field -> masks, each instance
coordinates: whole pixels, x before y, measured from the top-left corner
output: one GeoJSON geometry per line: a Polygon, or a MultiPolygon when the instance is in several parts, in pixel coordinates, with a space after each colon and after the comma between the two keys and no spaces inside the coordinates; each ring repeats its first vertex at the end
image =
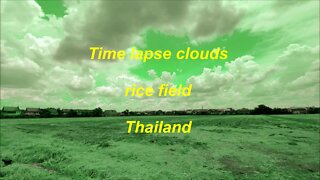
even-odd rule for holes
{"type": "Polygon", "coordinates": [[[261,115],[257,116],[192,116],[124,117],[35,119],[1,119],[1,170],[0,175],[1,179],[128,179],[265,179],[320,179],[320,171],[320,125],[319,115],[288,115],[270,116],[261,115]],[[189,120],[193,120],[193,126],[190,134],[128,134],[126,121],[135,119],[144,122],[154,122],[161,119],[167,123],[184,123],[189,120]]]}

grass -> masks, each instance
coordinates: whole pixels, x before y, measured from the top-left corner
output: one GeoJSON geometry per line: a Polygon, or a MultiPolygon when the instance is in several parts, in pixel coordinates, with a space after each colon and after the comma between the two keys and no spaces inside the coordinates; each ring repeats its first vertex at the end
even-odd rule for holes
{"type": "Polygon", "coordinates": [[[1,165],[0,178],[5,179],[141,179],[320,179],[320,135],[319,131],[320,125],[319,115],[296,115],[262,116],[202,116],[142,117],[114,117],[92,118],[22,119],[1,119],[1,165]],[[158,120],[174,123],[193,120],[193,126],[190,134],[127,134],[127,127],[126,120],[135,120],[143,122],[154,122],[158,120]]]}

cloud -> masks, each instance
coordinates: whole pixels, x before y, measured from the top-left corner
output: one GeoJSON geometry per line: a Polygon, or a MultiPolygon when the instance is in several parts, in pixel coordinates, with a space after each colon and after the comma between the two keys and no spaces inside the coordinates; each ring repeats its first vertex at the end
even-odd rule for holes
{"type": "Polygon", "coordinates": [[[277,66],[282,69],[282,71],[279,75],[280,79],[280,81],[285,82],[289,82],[294,80],[302,76],[307,72],[311,70],[314,66],[313,65],[317,63],[318,60],[319,62],[319,46],[312,48],[308,46],[304,46],[297,44],[292,44],[287,47],[287,48],[278,58],[276,66],[277,66]]]}
{"type": "Polygon", "coordinates": [[[188,35],[194,38],[195,40],[212,38],[215,35],[228,33],[233,30],[240,20],[242,14],[232,6],[228,6],[219,1],[212,3],[207,2],[177,1],[157,1],[123,1],[119,2],[111,1],[96,1],[89,4],[85,4],[88,8],[84,9],[80,6],[76,7],[82,10],[70,10],[69,15],[66,15],[65,24],[65,28],[67,35],[61,42],[59,47],[54,57],[59,60],[75,60],[88,59],[88,50],[90,46],[101,46],[111,49],[126,49],[134,44],[133,43],[139,41],[141,35],[146,29],[151,28],[159,30],[162,32],[177,35],[188,35]],[[87,14],[85,16],[79,14],[87,14]]]}
{"type": "Polygon", "coordinates": [[[161,82],[168,83],[169,83],[175,78],[176,74],[175,72],[172,73],[164,71],[165,72],[162,72],[160,79],[163,81],[161,82]]]}
{"type": "Polygon", "coordinates": [[[198,76],[191,76],[187,81],[188,84],[193,84],[194,92],[206,92],[210,95],[215,95],[220,93],[224,93],[224,91],[229,90],[233,90],[237,89],[238,92],[242,92],[241,87],[249,86],[258,82],[262,81],[267,78],[268,74],[272,71],[272,68],[268,68],[264,69],[258,64],[254,60],[254,56],[246,55],[239,58],[237,58],[233,61],[226,63],[225,68],[227,68],[227,71],[223,71],[221,66],[216,67],[212,69],[204,68],[202,74],[198,76]]]}
{"type": "Polygon", "coordinates": [[[106,81],[106,85],[101,86],[97,86],[94,90],[90,91],[89,94],[94,96],[101,97],[107,97],[116,98],[115,101],[126,101],[137,100],[137,99],[140,101],[150,99],[148,100],[153,99],[153,101],[155,101],[159,98],[156,96],[159,86],[164,83],[168,84],[171,86],[175,86],[172,82],[174,79],[176,75],[175,73],[171,73],[167,72],[166,71],[162,72],[160,76],[158,76],[151,70],[148,72],[152,74],[154,79],[151,81],[146,81],[139,78],[131,74],[115,76],[111,78],[107,78],[106,81]],[[135,83],[137,87],[152,87],[155,91],[155,96],[153,97],[138,97],[134,96],[134,97],[129,96],[125,97],[124,94],[127,87],[132,87],[135,83]]]}
{"type": "MultiPolygon", "coordinates": [[[[66,1],[67,13],[62,19],[50,15],[47,20],[42,18],[43,13],[37,3],[30,1],[2,1],[1,6],[1,102],[6,105],[16,105],[46,107],[92,108],[99,106],[106,109],[111,108],[121,110],[128,108],[136,110],[155,109],[178,109],[199,108],[252,107],[262,103],[273,106],[319,105],[319,67],[319,49],[317,40],[319,36],[319,18],[317,2],[311,1],[295,4],[282,4],[277,8],[275,3],[270,1],[260,2],[241,3],[233,1],[135,1],[80,1],[66,1]],[[222,66],[211,68],[206,67],[199,73],[188,78],[180,68],[173,67],[173,72],[146,67],[149,77],[142,77],[143,72],[135,72],[138,76],[133,74],[134,67],[141,65],[141,61],[132,61],[128,59],[114,63],[107,63],[99,61],[81,61],[88,57],[88,47],[93,45],[116,49],[123,48],[129,52],[134,45],[142,47],[143,32],[150,29],[175,36],[189,37],[191,41],[199,41],[198,45],[202,48],[202,42],[232,32],[236,28],[253,33],[262,33],[267,31],[282,30],[281,38],[276,41],[267,38],[269,52],[261,56],[254,57],[249,54],[236,58],[232,61],[228,61],[222,66]],[[187,77],[187,84],[193,83],[192,95],[188,97],[128,97],[124,97],[125,88],[136,84],[140,86],[158,88],[160,84],[165,83],[171,86],[177,86],[176,81],[182,82],[187,77]]],[[[158,41],[164,45],[166,39],[158,41]]],[[[263,49],[253,49],[252,51],[263,51],[263,49]]],[[[239,46],[244,42],[239,40],[239,46]]]]}
{"type": "Polygon", "coordinates": [[[277,76],[279,77],[279,81],[283,84],[283,83],[287,83],[287,88],[293,91],[302,89],[306,89],[309,87],[317,87],[319,90],[319,79],[320,75],[319,60],[320,62],[319,55],[319,46],[313,47],[305,46],[297,44],[290,44],[284,52],[278,59],[276,64],[281,70],[277,76]]]}
{"type": "Polygon", "coordinates": [[[46,74],[46,71],[51,68],[53,62],[50,57],[53,53],[59,42],[59,37],[61,37],[61,30],[56,30],[62,27],[60,23],[55,19],[50,19],[49,21],[42,19],[43,13],[39,5],[33,1],[22,1],[18,3],[14,1],[3,1],[1,4],[1,87],[22,88],[35,88],[46,74]]]}
{"type": "MultiPolygon", "coordinates": [[[[143,29],[152,26],[159,26],[166,24],[173,26],[179,24],[180,20],[184,17],[187,12],[187,1],[137,1],[133,2],[129,1],[123,1],[119,2],[111,1],[98,1],[91,6],[92,7],[87,9],[87,13],[90,12],[85,20],[85,23],[79,29],[73,28],[68,28],[74,30],[71,32],[67,32],[68,36],[62,41],[56,55],[56,59],[72,59],[81,57],[87,57],[82,53],[87,51],[89,46],[103,46],[107,48],[124,49],[128,48],[135,37],[139,36],[143,29]]],[[[77,12],[81,14],[86,12],[77,12]]]]}
{"type": "Polygon", "coordinates": [[[256,63],[254,57],[250,56],[243,56],[225,64],[226,70],[222,71],[222,67],[217,67],[210,69],[205,67],[201,75],[190,77],[187,81],[188,84],[193,84],[193,92],[191,101],[194,101],[193,105],[202,105],[204,96],[208,106],[214,106],[229,105],[234,107],[238,104],[242,104],[242,106],[254,106],[260,103],[268,103],[272,106],[297,106],[312,105],[319,106],[319,76],[319,47],[312,47],[295,44],[291,44],[285,49],[283,53],[279,55],[277,59],[268,65],[264,65],[256,63]]]}
{"type": "Polygon", "coordinates": [[[68,85],[68,86],[71,90],[78,91],[82,91],[89,90],[93,87],[95,82],[94,78],[90,75],[86,76],[73,76],[72,80],[71,81],[68,85]]]}
{"type": "Polygon", "coordinates": [[[190,30],[191,37],[197,40],[206,40],[211,39],[213,35],[217,35],[226,34],[232,31],[240,21],[244,13],[230,4],[226,5],[220,1],[211,2],[201,3],[197,2],[195,6],[196,6],[194,14],[195,18],[194,25],[190,30]]]}
{"type": "Polygon", "coordinates": [[[41,77],[42,71],[41,67],[38,64],[31,60],[27,58],[19,59],[14,59],[16,58],[8,60],[4,59],[1,60],[1,87],[12,87],[16,88],[25,87],[30,87],[36,83],[39,79],[41,77]]]}
{"type": "Polygon", "coordinates": [[[100,96],[112,97],[113,96],[120,96],[120,94],[122,91],[123,90],[118,87],[106,86],[99,86],[101,87],[97,87],[95,93],[100,96]]]}
{"type": "Polygon", "coordinates": [[[319,1],[284,1],[279,0],[275,1],[266,1],[247,3],[238,2],[236,1],[234,2],[237,7],[247,10],[246,13],[238,27],[239,29],[248,30],[253,33],[260,32],[266,32],[270,31],[277,32],[281,32],[282,36],[274,43],[284,45],[288,45],[288,43],[296,43],[312,45],[316,45],[319,43],[314,41],[314,39],[319,39],[319,1]]]}
{"type": "Polygon", "coordinates": [[[25,25],[29,24],[33,21],[38,17],[44,15],[42,11],[41,12],[41,7],[34,1],[25,1],[17,3],[10,1],[2,1],[1,4],[1,19],[7,20],[6,21],[6,25],[10,26],[9,28],[14,26],[15,28],[15,23],[22,23],[20,24],[25,25]]]}
{"type": "Polygon", "coordinates": [[[154,69],[150,69],[148,72],[148,75],[153,78],[156,78],[157,76],[156,71],[154,69]]]}

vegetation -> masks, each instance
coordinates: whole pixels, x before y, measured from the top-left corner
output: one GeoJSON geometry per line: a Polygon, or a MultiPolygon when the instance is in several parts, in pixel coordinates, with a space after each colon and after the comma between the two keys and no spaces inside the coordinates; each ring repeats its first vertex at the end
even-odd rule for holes
{"type": "Polygon", "coordinates": [[[320,114],[320,107],[289,108],[271,108],[265,105],[259,105],[253,109],[245,109],[247,108],[237,109],[230,108],[222,109],[196,109],[182,110],[164,111],[160,110],[154,111],[131,111],[127,109],[121,112],[117,112],[114,110],[106,110],[104,111],[99,107],[92,110],[86,109],[63,109],[47,108],[43,109],[37,108],[28,108],[25,110],[20,110],[19,107],[4,107],[1,112],[0,117],[3,118],[32,118],[39,117],[43,118],[56,117],[91,117],[114,116],[144,116],[149,115],[153,116],[166,115],[258,115],[265,114],[263,115],[290,114],[320,114]],[[9,112],[4,110],[8,108],[15,110],[9,112]],[[32,109],[32,112],[29,112],[28,109],[32,109]]]}
{"type": "Polygon", "coordinates": [[[319,115],[299,115],[213,116],[160,116],[80,118],[19,119],[1,119],[1,161],[0,176],[4,179],[120,179],[320,179],[319,162],[320,158],[319,115]],[[127,134],[127,127],[126,120],[138,119],[143,122],[154,122],[159,119],[171,123],[182,123],[189,120],[193,120],[193,126],[190,134],[127,134]]]}

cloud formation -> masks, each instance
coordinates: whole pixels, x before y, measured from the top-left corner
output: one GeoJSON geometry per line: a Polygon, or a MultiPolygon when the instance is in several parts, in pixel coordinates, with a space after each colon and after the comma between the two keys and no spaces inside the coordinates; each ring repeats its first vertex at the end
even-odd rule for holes
{"type": "Polygon", "coordinates": [[[276,1],[253,2],[241,3],[234,1],[125,1],[104,1],[66,1],[67,15],[60,17],[49,15],[47,19],[42,18],[44,13],[39,5],[33,1],[1,1],[1,101],[3,105],[30,107],[93,108],[99,106],[105,109],[123,110],[128,108],[132,110],[163,109],[215,108],[235,107],[233,108],[252,107],[262,103],[272,106],[319,106],[319,48],[318,44],[319,30],[319,7],[315,1],[308,1],[301,3],[285,3],[278,6],[276,1]],[[88,61],[88,47],[95,45],[103,46],[107,48],[123,48],[129,52],[131,47],[145,43],[148,39],[142,37],[150,28],[166,38],[155,39],[155,44],[149,44],[145,48],[164,48],[169,39],[173,46],[181,47],[195,41],[197,47],[215,46],[215,37],[223,41],[228,40],[229,36],[223,36],[239,31],[247,31],[249,36],[258,33],[280,33],[279,38],[262,38],[250,43],[256,46],[241,46],[248,40],[236,35],[231,45],[240,48],[251,48],[246,54],[240,54],[220,65],[201,63],[193,64],[187,69],[172,63],[170,68],[161,63],[151,67],[144,63],[144,72],[136,71],[136,66],[141,66],[140,62],[127,60],[115,63],[107,63],[100,61],[88,61]],[[156,89],[163,83],[174,86],[193,83],[193,91],[190,97],[124,97],[125,88],[135,84],[156,89]],[[179,38],[186,43],[175,43],[179,38]],[[256,51],[261,52],[258,56],[254,55],[256,51]],[[193,66],[203,71],[195,71],[193,66]],[[192,76],[186,74],[188,70],[192,76]],[[265,52],[264,47],[269,51],[265,52]]]}
{"type": "Polygon", "coordinates": [[[319,78],[320,74],[319,67],[319,46],[315,47],[311,47],[295,44],[291,44],[279,56],[274,64],[266,65],[257,64],[253,56],[245,56],[238,58],[231,62],[226,64],[227,71],[222,71],[222,67],[216,67],[212,69],[205,68],[201,75],[191,77],[186,81],[194,86],[193,96],[200,100],[200,97],[210,97],[202,100],[213,103],[207,103],[212,106],[221,106],[220,102],[226,102],[230,103],[230,99],[235,100],[233,107],[237,104],[245,104],[248,106],[253,106],[250,102],[255,103],[268,103],[273,106],[292,106],[292,104],[298,104],[302,102],[306,105],[310,105],[319,106],[319,102],[314,99],[319,99],[319,78]],[[309,94],[304,97],[303,93],[309,94]],[[215,105],[215,101],[220,103],[215,105]],[[227,96],[227,99],[223,99],[227,96]]]}
{"type": "Polygon", "coordinates": [[[133,45],[138,39],[145,29],[151,28],[156,29],[162,32],[177,35],[188,35],[196,40],[202,40],[209,39],[216,35],[229,33],[234,29],[241,19],[242,13],[234,7],[230,5],[224,5],[220,0],[212,3],[205,2],[205,3],[200,2],[196,3],[188,0],[182,1],[177,0],[171,1],[121,1],[117,2],[113,1],[103,1],[101,0],[88,4],[89,8],[83,11],[78,11],[75,13],[82,13],[87,15],[82,20],[76,21],[70,21],[66,16],[68,23],[66,30],[67,36],[62,40],[54,58],[61,60],[73,60],[88,59],[88,48],[91,46],[101,46],[112,49],[126,49],[133,45]],[[83,23],[80,26],[79,22],[83,23]]]}

